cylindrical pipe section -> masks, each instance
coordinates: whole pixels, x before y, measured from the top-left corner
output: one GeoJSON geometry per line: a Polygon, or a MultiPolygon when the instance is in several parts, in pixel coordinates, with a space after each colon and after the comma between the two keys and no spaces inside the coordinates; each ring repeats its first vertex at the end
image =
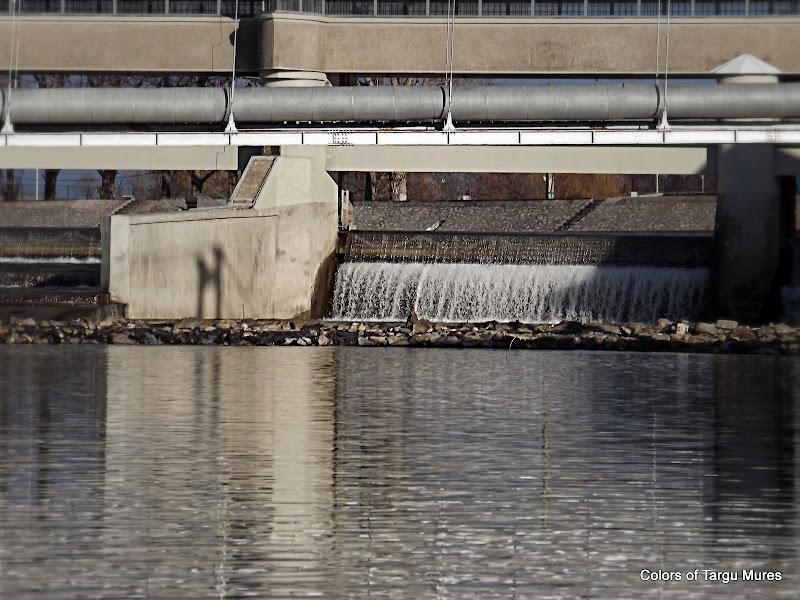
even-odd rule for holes
{"type": "MultiPolygon", "coordinates": [[[[507,86],[455,87],[449,107],[446,88],[438,86],[244,88],[236,91],[232,108],[236,123],[274,123],[297,122],[337,123],[406,123],[440,121],[445,118],[450,107],[454,121],[479,123],[510,122],[653,120],[663,111],[665,103],[664,89],[652,84],[609,85],[507,86]]],[[[12,91],[11,120],[13,124],[220,124],[226,122],[230,109],[228,91],[222,88],[158,88],[154,89],[64,88],[58,89],[16,89],[12,91]]],[[[666,101],[669,119],[800,119],[800,83],[785,84],[711,85],[670,85],[666,101]]]]}
{"type": "Polygon", "coordinates": [[[320,122],[413,122],[437,120],[443,118],[444,93],[440,86],[370,86],[366,87],[329,87],[261,88],[245,88],[235,92],[233,110],[236,122],[261,122],[268,123],[301,121],[320,122]]]}
{"type": "Polygon", "coordinates": [[[70,88],[26,89],[14,89],[11,94],[10,115],[12,123],[19,124],[174,124],[219,123],[226,119],[227,99],[226,90],[219,88],[70,88]]]}
{"type": "Polygon", "coordinates": [[[653,85],[564,85],[560,86],[513,86],[461,87],[453,90],[451,111],[454,120],[478,122],[503,121],[569,121],[629,119],[653,119],[658,112],[659,90],[653,85]]]}

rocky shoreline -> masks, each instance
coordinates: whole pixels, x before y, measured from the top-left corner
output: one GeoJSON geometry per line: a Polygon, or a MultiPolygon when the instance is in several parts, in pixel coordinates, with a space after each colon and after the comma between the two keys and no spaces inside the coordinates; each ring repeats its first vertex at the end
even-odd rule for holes
{"type": "Polygon", "coordinates": [[[485,323],[431,323],[412,314],[406,323],[374,323],[315,321],[206,320],[186,319],[175,321],[144,321],[116,318],[95,322],[85,319],[63,322],[13,318],[0,324],[0,343],[15,344],[215,345],[238,346],[360,346],[522,349],[584,350],[717,353],[745,353],[776,355],[800,354],[800,328],[780,323],[751,327],[724,320],[713,323],[661,320],[655,324],[627,323],[621,324],[562,322],[557,324],[485,323]]]}

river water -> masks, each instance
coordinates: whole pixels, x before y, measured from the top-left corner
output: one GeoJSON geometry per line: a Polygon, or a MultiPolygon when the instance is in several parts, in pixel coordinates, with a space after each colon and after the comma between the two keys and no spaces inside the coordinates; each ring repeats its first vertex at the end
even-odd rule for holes
{"type": "Polygon", "coordinates": [[[796,457],[800,434],[800,361],[792,358],[571,352],[364,348],[66,347],[0,347],[0,598],[18,600],[76,598],[609,598],[797,598],[800,587],[800,466],[796,457]],[[643,571],[680,573],[681,581],[642,581],[643,571]],[[750,571],[780,573],[781,581],[741,581],[750,571]],[[712,570],[733,573],[739,581],[706,581],[712,570]],[[700,581],[685,580],[697,568],[700,581]]]}

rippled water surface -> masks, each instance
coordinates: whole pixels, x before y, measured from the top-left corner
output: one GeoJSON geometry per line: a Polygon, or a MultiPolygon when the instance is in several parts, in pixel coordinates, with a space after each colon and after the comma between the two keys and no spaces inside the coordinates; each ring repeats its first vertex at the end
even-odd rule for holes
{"type": "Polygon", "coordinates": [[[800,362],[793,358],[569,352],[332,348],[5,347],[0,347],[0,599],[119,598],[273,598],[309,596],[337,598],[796,598],[800,589],[798,465],[800,362]],[[681,581],[642,581],[641,570],[681,573],[681,581]],[[728,583],[705,581],[704,569],[733,572],[740,580],[728,583]],[[781,573],[781,581],[740,581],[751,570],[781,573]],[[686,573],[697,569],[700,582],[686,581],[686,573]]]}

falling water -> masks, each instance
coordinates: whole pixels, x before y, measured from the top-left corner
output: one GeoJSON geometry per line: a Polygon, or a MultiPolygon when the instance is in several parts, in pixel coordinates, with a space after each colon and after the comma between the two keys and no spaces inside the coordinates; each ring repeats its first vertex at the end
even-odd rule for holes
{"type": "Polygon", "coordinates": [[[555,322],[562,320],[617,322],[653,322],[662,317],[674,318],[695,316],[706,306],[709,269],[664,267],[506,264],[349,262],[341,265],[337,272],[332,311],[333,319],[404,321],[413,309],[422,318],[443,322],[516,321],[532,323],[555,322]]]}

